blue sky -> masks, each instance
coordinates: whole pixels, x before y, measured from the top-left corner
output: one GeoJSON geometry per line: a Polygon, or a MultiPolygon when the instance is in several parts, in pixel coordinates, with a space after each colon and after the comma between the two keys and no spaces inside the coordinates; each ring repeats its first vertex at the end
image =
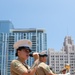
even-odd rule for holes
{"type": "Polygon", "coordinates": [[[48,43],[46,44],[48,44],[48,48],[54,48],[55,50],[59,50],[61,49],[63,45],[64,37],[68,35],[72,36],[72,38],[75,42],[75,0],[0,0],[0,20],[8,20],[12,21],[13,24],[15,28],[44,28],[46,30],[47,36],[48,40],[47,38],[48,43]]]}

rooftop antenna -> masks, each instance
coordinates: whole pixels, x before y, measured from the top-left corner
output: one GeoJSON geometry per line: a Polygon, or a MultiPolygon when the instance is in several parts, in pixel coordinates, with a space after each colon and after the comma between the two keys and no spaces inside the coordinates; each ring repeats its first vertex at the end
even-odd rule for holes
{"type": "Polygon", "coordinates": [[[69,35],[68,26],[67,24],[67,37],[69,35]]]}

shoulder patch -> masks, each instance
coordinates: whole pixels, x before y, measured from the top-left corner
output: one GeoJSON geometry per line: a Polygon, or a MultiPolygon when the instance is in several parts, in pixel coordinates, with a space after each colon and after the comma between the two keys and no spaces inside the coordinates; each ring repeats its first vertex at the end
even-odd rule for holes
{"type": "Polygon", "coordinates": [[[14,60],[13,62],[12,60],[12,65],[15,67],[17,67],[21,65],[21,64],[18,60],[14,60]]]}
{"type": "Polygon", "coordinates": [[[46,69],[49,73],[50,71],[50,69],[47,65],[46,69]]]}

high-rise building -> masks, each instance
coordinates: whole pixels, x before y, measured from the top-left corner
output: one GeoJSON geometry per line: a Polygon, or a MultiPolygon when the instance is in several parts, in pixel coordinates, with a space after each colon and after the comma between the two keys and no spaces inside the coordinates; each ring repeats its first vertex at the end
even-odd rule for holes
{"type": "MultiPolygon", "coordinates": [[[[11,30],[11,26],[10,28],[7,28],[7,29],[6,34],[4,30],[0,31],[0,69],[1,75],[10,75],[10,62],[14,59],[18,57],[15,57],[15,51],[17,50],[14,50],[13,45],[16,41],[23,39],[28,39],[32,41],[32,51],[34,52],[38,51],[36,52],[41,52],[43,50],[47,50],[47,33],[46,35],[45,30],[41,29],[35,29],[37,28],[33,29],[35,28],[23,29],[14,29],[12,28],[11,30]]],[[[29,57],[29,60],[27,60],[27,63],[31,66],[33,62],[33,58],[29,57]]],[[[3,29],[4,27],[4,26],[8,27],[7,26],[10,27],[8,25],[3,25],[3,27],[1,26],[3,29]]]]}
{"type": "Polygon", "coordinates": [[[66,65],[64,64],[68,64],[66,63],[70,64],[70,68],[71,66],[70,71],[71,75],[75,75],[74,73],[75,67],[75,47],[74,42],[71,37],[72,36],[66,36],[64,40],[63,46],[61,50],[62,51],[57,52],[53,50],[55,49],[50,49],[48,50],[49,60],[49,64],[53,69],[56,73],[59,73],[61,69],[66,65]]]}
{"type": "Polygon", "coordinates": [[[0,20],[0,33],[9,33],[11,28],[12,30],[14,27],[11,21],[7,20],[0,20]]]}
{"type": "Polygon", "coordinates": [[[11,27],[13,30],[14,27],[12,23],[10,22],[12,21],[5,20],[1,20],[0,23],[0,75],[6,75],[7,73],[6,74],[7,70],[7,67],[8,59],[7,55],[8,57],[7,53],[8,49],[8,42],[7,37],[8,39],[7,34],[7,33],[11,33],[10,32],[11,27]]]}

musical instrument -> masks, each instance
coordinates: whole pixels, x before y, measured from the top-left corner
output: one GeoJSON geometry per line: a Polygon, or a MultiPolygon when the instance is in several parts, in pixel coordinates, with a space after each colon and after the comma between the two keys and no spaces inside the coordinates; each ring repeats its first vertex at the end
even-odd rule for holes
{"type": "Polygon", "coordinates": [[[70,64],[66,64],[65,67],[69,72],[70,69],[70,64]]]}

